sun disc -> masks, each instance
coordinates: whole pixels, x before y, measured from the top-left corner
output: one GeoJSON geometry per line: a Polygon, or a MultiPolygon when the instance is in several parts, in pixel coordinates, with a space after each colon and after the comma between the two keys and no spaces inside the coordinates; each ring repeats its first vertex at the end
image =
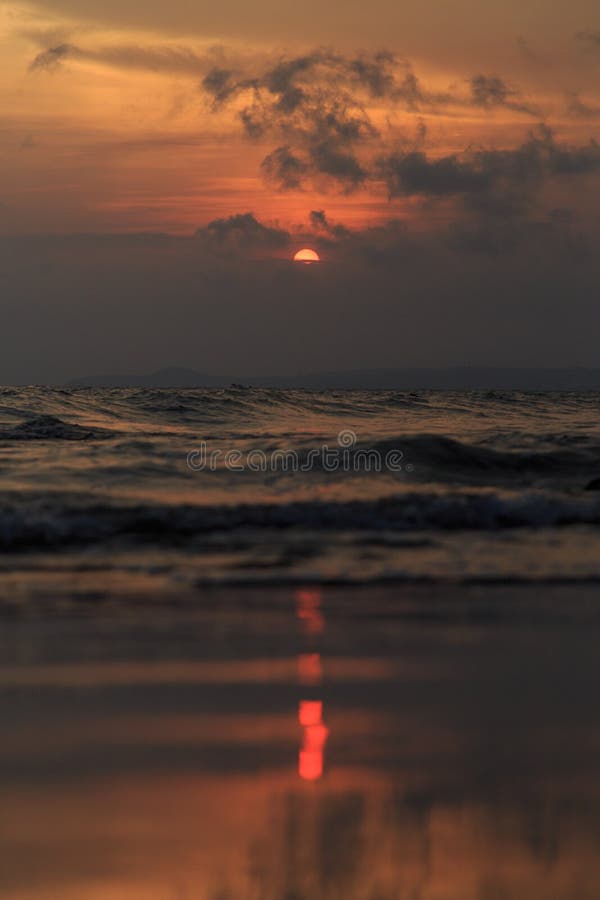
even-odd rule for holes
{"type": "Polygon", "coordinates": [[[317,252],[311,249],[307,248],[303,248],[297,252],[294,256],[294,261],[297,262],[308,263],[312,263],[319,262],[320,258],[317,252]]]}

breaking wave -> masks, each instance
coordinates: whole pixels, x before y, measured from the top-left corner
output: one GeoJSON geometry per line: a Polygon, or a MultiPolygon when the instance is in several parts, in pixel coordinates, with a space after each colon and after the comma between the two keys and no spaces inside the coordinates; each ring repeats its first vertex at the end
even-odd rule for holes
{"type": "Polygon", "coordinates": [[[193,539],[211,532],[231,532],[243,529],[305,529],[329,532],[355,531],[496,530],[524,527],[557,527],[579,524],[600,524],[600,498],[559,496],[534,491],[508,496],[490,492],[469,491],[441,494],[418,491],[374,501],[325,502],[313,501],[288,503],[223,505],[122,504],[90,503],[49,498],[36,502],[5,501],[0,515],[0,546],[4,549],[26,550],[60,546],[88,544],[112,539],[127,542],[160,543],[193,539]]]}
{"type": "Polygon", "coordinates": [[[114,436],[114,432],[98,427],[88,427],[76,424],[67,423],[52,415],[34,415],[16,425],[0,427],[0,441],[40,441],[59,440],[72,441],[97,440],[114,436]]]}

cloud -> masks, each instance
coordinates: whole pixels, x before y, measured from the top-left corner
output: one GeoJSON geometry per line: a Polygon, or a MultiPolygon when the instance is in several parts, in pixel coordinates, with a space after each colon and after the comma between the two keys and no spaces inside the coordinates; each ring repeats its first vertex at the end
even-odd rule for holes
{"type": "Polygon", "coordinates": [[[566,96],[567,100],[567,114],[574,118],[585,119],[590,119],[600,116],[600,106],[588,104],[581,100],[580,96],[575,92],[568,92],[566,96]]]}
{"type": "Polygon", "coordinates": [[[345,190],[353,190],[365,181],[367,174],[357,155],[357,148],[377,138],[378,134],[360,98],[348,90],[349,85],[360,82],[368,93],[384,90],[388,76],[382,71],[386,61],[378,56],[368,61],[361,57],[348,61],[328,51],[320,50],[310,54],[280,61],[269,67],[257,77],[235,79],[230,69],[215,68],[208,72],[201,85],[211,96],[214,109],[241,95],[246,98],[237,112],[245,135],[254,140],[272,137],[284,140],[263,159],[262,170],[266,177],[282,189],[299,189],[307,179],[325,179],[335,183],[345,190]]]}
{"type": "Polygon", "coordinates": [[[575,38],[580,41],[587,43],[591,47],[600,49],[600,31],[583,30],[576,33],[575,38]]]}
{"type": "Polygon", "coordinates": [[[29,67],[29,71],[53,71],[60,67],[61,63],[69,56],[75,55],[79,52],[77,48],[67,43],[60,44],[49,48],[36,55],[29,67]]]}
{"type": "Polygon", "coordinates": [[[550,128],[542,125],[532,133],[526,142],[514,149],[468,150],[463,153],[434,158],[421,151],[392,153],[379,159],[379,171],[387,186],[390,197],[407,196],[446,197],[461,196],[474,205],[498,210],[501,206],[518,208],[527,204],[547,179],[559,176],[583,175],[600,171],[600,145],[592,140],[585,145],[573,147],[557,144],[550,128]]]}
{"type": "Polygon", "coordinates": [[[329,138],[317,143],[309,149],[309,156],[310,164],[316,173],[324,175],[331,178],[345,186],[349,190],[354,189],[364,182],[367,176],[367,172],[353,153],[345,149],[339,139],[329,138]]]}
{"type": "Polygon", "coordinates": [[[259,249],[276,250],[284,248],[290,244],[291,236],[287,231],[275,226],[264,225],[250,212],[213,220],[206,226],[197,230],[196,237],[202,239],[209,245],[218,249],[233,250],[259,249]]]}
{"type": "MultiPolygon", "coordinates": [[[[214,48],[201,55],[185,47],[162,46],[136,47],[120,45],[90,49],[74,44],[66,39],[40,52],[31,63],[31,70],[53,70],[70,58],[114,65],[187,73],[200,77],[200,88],[211,111],[230,111],[246,138],[265,145],[260,172],[276,189],[300,191],[306,188],[347,193],[383,181],[390,197],[417,196],[432,199],[460,197],[481,209],[504,211],[525,207],[543,181],[554,176],[595,170],[597,147],[594,143],[578,148],[559,148],[550,132],[539,131],[521,146],[514,149],[472,150],[436,157],[425,151],[427,127],[422,115],[469,109],[485,114],[501,107],[532,116],[537,109],[524,101],[519,90],[496,74],[479,73],[466,80],[467,88],[433,92],[423,85],[407,61],[390,52],[344,53],[323,47],[301,54],[277,57],[245,56],[214,48]],[[391,126],[396,109],[413,114],[411,125],[391,126]]],[[[569,114],[590,119],[596,112],[573,95],[569,114]]]]}
{"type": "Polygon", "coordinates": [[[452,224],[449,228],[446,236],[446,243],[453,250],[469,254],[474,253],[496,256],[515,252],[520,248],[526,246],[529,250],[540,254],[549,253],[571,261],[584,259],[589,251],[585,236],[576,226],[572,213],[567,210],[551,210],[545,215],[531,219],[524,219],[512,217],[500,217],[494,220],[480,218],[452,224]]]}
{"type": "Polygon", "coordinates": [[[311,224],[316,228],[327,228],[327,218],[325,212],[322,210],[314,210],[310,212],[309,217],[311,224]]]}
{"type": "Polygon", "coordinates": [[[499,106],[531,115],[539,115],[538,110],[520,101],[520,92],[509,87],[504,80],[496,76],[479,74],[473,77],[469,81],[471,92],[471,101],[474,106],[489,109],[499,106]]]}
{"type": "Polygon", "coordinates": [[[338,240],[342,240],[351,236],[352,232],[342,224],[338,223],[332,223],[327,216],[324,210],[311,210],[309,216],[309,221],[312,228],[317,234],[321,234],[338,240]]]}
{"type": "MultiPolygon", "coordinates": [[[[468,81],[469,93],[433,92],[424,88],[408,62],[389,52],[366,54],[344,54],[321,48],[305,54],[280,58],[275,61],[256,60],[246,65],[216,65],[209,69],[202,80],[202,89],[207,95],[213,112],[229,106],[237,117],[247,138],[256,141],[274,140],[275,146],[262,161],[262,173],[281,190],[299,190],[309,185],[325,191],[329,185],[348,193],[364,185],[372,176],[373,155],[380,154],[389,134],[389,126],[383,134],[372,118],[373,102],[384,103],[390,113],[397,108],[416,114],[469,107],[487,111],[500,106],[531,115],[536,111],[521,100],[519,91],[497,76],[478,74],[468,81]]],[[[445,176],[472,180],[475,176],[462,164],[447,162],[439,167],[454,170],[445,176]]],[[[420,117],[413,148],[423,145],[427,131],[425,122],[420,117]]],[[[421,161],[416,155],[403,164],[417,168],[421,161]]]]}
{"type": "MultiPolygon", "coordinates": [[[[120,44],[89,48],[66,41],[47,47],[35,56],[29,67],[29,71],[54,71],[69,59],[100,64],[117,68],[153,71],[197,76],[210,67],[214,67],[216,51],[212,51],[202,55],[189,48],[172,46],[152,46],[144,47],[120,44]]],[[[46,35],[29,32],[25,35],[36,42],[44,42],[46,35]]]]}
{"type": "MultiPolygon", "coordinates": [[[[548,217],[528,223],[472,222],[453,235],[446,224],[428,232],[397,221],[356,231],[336,243],[326,234],[315,241],[329,263],[317,271],[287,264],[292,252],[264,250],[261,241],[278,228],[243,211],[191,237],[168,235],[67,235],[0,238],[4,297],[10,298],[10,311],[0,333],[0,361],[2,382],[51,383],[100,371],[151,371],[167,365],[180,365],[210,373],[262,373],[425,365],[478,365],[490,360],[500,365],[599,365],[600,306],[596,301],[600,264],[597,231],[589,229],[590,253],[576,254],[577,231],[584,223],[548,224],[548,217]]],[[[295,232],[292,247],[314,246],[303,239],[297,244],[295,232]]]]}
{"type": "MultiPolygon", "coordinates": [[[[530,115],[538,115],[536,108],[519,100],[520,92],[496,75],[477,74],[468,80],[469,94],[452,91],[433,91],[424,87],[408,61],[389,51],[345,54],[323,47],[298,56],[283,56],[274,61],[270,56],[251,57],[220,47],[213,47],[201,54],[187,46],[117,44],[95,47],[73,44],[67,31],[22,31],[23,36],[43,47],[30,64],[30,70],[55,69],[69,57],[127,69],[135,68],[201,76],[201,89],[208,96],[215,111],[234,99],[244,97],[241,117],[252,137],[284,124],[286,118],[302,112],[308,117],[328,109],[332,103],[361,113],[365,121],[365,103],[375,100],[413,112],[440,111],[452,106],[486,109],[501,106],[530,115]]],[[[590,33],[587,38],[594,41],[595,36],[590,33]]]]}
{"type": "Polygon", "coordinates": [[[216,66],[212,68],[204,77],[202,81],[202,86],[205,91],[213,97],[213,106],[217,108],[228,100],[231,95],[236,91],[236,85],[234,79],[234,73],[229,69],[216,66]]]}
{"type": "Polygon", "coordinates": [[[268,123],[274,128],[282,125],[286,118],[300,111],[319,114],[333,106],[361,111],[364,122],[364,102],[370,99],[382,99],[395,104],[403,104],[413,111],[417,106],[440,102],[445,103],[452,99],[450,94],[430,94],[423,89],[408,63],[389,52],[383,51],[371,54],[345,55],[321,48],[300,56],[284,57],[274,62],[267,60],[254,66],[254,71],[236,71],[235,67],[214,66],[203,78],[202,87],[212,97],[214,109],[235,97],[249,93],[252,97],[245,109],[260,107],[268,117],[268,123]]]}
{"type": "Polygon", "coordinates": [[[281,190],[302,190],[305,182],[309,179],[325,178],[341,187],[347,192],[354,190],[364,183],[369,174],[355,154],[344,148],[340,139],[326,139],[321,141],[317,141],[301,153],[287,145],[278,147],[264,158],[261,164],[261,169],[267,180],[281,190]]]}
{"type": "Polygon", "coordinates": [[[273,255],[277,257],[294,242],[310,242],[319,247],[341,247],[343,243],[350,239],[359,239],[358,235],[341,224],[330,221],[324,210],[314,210],[309,213],[309,229],[297,225],[292,231],[280,227],[277,223],[266,223],[257,219],[252,212],[238,213],[225,218],[219,218],[198,229],[195,234],[195,239],[211,258],[222,256],[248,259],[273,255]]]}
{"type": "Polygon", "coordinates": [[[293,152],[289,146],[281,146],[266,156],[262,162],[261,167],[268,180],[283,190],[301,189],[305,177],[308,171],[307,164],[293,152]]]}
{"type": "Polygon", "coordinates": [[[457,155],[452,155],[436,159],[429,158],[423,151],[401,152],[380,158],[380,172],[387,185],[390,197],[418,195],[439,196],[478,192],[486,189],[490,183],[490,173],[485,168],[457,155]]]}
{"type": "Polygon", "coordinates": [[[279,143],[262,161],[262,173],[282,190],[301,189],[307,181],[334,184],[345,191],[354,190],[365,182],[369,174],[360,158],[361,149],[378,140],[379,133],[367,109],[369,98],[385,98],[397,104],[402,99],[412,107],[421,95],[415,78],[389,53],[381,53],[345,56],[326,49],[317,49],[310,53],[277,60],[260,67],[255,71],[235,74],[233,67],[215,66],[207,72],[202,82],[202,89],[209,95],[213,111],[235,101],[235,109],[245,135],[252,140],[275,139],[279,143]],[[402,79],[397,78],[399,65],[402,69],[402,79]]]}
{"type": "Polygon", "coordinates": [[[396,89],[394,74],[391,70],[397,60],[393,53],[382,51],[369,57],[359,55],[351,59],[348,64],[349,71],[355,75],[359,83],[367,87],[373,97],[382,98],[391,95],[396,89]]]}
{"type": "MultiPolygon", "coordinates": [[[[385,107],[389,117],[397,109],[417,115],[470,107],[486,112],[500,106],[531,115],[536,110],[523,102],[517,89],[508,86],[500,77],[480,74],[468,80],[469,93],[431,91],[425,88],[407,61],[388,51],[369,53],[342,53],[323,47],[298,55],[250,57],[215,47],[201,55],[186,47],[117,45],[91,48],[74,44],[66,39],[40,52],[30,64],[33,71],[56,69],[69,58],[125,68],[135,68],[200,76],[200,87],[213,113],[228,107],[240,124],[243,135],[252,141],[273,142],[260,168],[265,178],[281,190],[299,190],[308,185],[320,190],[335,189],[348,193],[361,187],[371,178],[372,159],[390,133],[389,119],[383,135],[373,118],[373,104],[385,107]]],[[[427,129],[421,118],[414,148],[423,145],[427,129]]],[[[52,35],[41,33],[31,39],[46,42],[52,35]]]]}

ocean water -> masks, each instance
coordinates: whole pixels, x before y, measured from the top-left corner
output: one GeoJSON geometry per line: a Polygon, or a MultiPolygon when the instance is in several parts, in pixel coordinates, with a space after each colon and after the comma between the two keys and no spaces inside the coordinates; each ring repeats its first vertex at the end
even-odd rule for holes
{"type": "Polygon", "coordinates": [[[88,591],[186,590],[203,584],[428,582],[593,580],[600,576],[600,492],[586,489],[600,474],[600,394],[395,392],[342,391],[83,389],[17,387],[0,390],[0,545],[3,557],[0,584],[17,585],[19,598],[52,589],[88,591]]]}
{"type": "Polygon", "coordinates": [[[0,899],[7,900],[596,900],[600,895],[600,741],[597,688],[600,678],[600,493],[588,488],[600,474],[600,395],[546,394],[152,390],[4,388],[0,399],[0,722],[0,899]]]}

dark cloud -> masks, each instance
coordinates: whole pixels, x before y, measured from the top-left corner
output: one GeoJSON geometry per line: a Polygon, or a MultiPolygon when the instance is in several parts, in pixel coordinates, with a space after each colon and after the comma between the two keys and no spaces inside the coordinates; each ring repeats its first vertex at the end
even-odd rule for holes
{"type": "Polygon", "coordinates": [[[330,138],[319,142],[310,148],[309,153],[310,163],[315,172],[329,177],[342,184],[349,190],[354,189],[364,182],[367,176],[367,172],[353,153],[345,149],[339,140],[330,138]]]}
{"type": "Polygon", "coordinates": [[[368,88],[372,96],[381,98],[390,96],[396,88],[395,78],[392,68],[396,62],[396,56],[389,52],[382,51],[371,57],[358,55],[348,61],[348,70],[355,75],[358,82],[368,88]]]}
{"type": "Polygon", "coordinates": [[[204,90],[212,96],[216,105],[223,104],[229,97],[233,89],[233,74],[231,70],[224,68],[214,67],[204,77],[202,83],[204,90]]]}
{"type": "Polygon", "coordinates": [[[253,91],[256,99],[259,87],[255,79],[249,78],[242,78],[234,68],[223,66],[220,62],[218,65],[210,64],[201,81],[201,89],[211,98],[213,111],[216,111],[237,95],[246,91],[253,91]]]}
{"type": "Polygon", "coordinates": [[[590,46],[596,48],[600,49],[600,31],[583,30],[575,34],[576,39],[586,43],[590,46]]]}
{"type": "MultiPolygon", "coordinates": [[[[243,56],[214,47],[202,55],[185,46],[159,46],[114,45],[95,47],[74,45],[67,32],[30,30],[22,34],[43,48],[30,65],[30,70],[53,69],[70,57],[128,69],[137,68],[201,76],[201,89],[211,100],[212,108],[216,110],[240,95],[247,101],[243,107],[242,123],[250,123],[249,132],[254,137],[259,129],[258,109],[264,120],[260,124],[260,134],[287,124],[297,127],[302,123],[284,121],[296,114],[324,116],[332,105],[361,113],[363,119],[367,118],[364,109],[365,102],[376,99],[412,112],[442,110],[449,106],[473,106],[484,109],[502,105],[517,111],[537,115],[535,108],[522,102],[518,89],[508,86],[499,76],[479,74],[468,80],[470,91],[468,95],[427,90],[422,84],[409,62],[388,51],[345,55],[323,47],[298,56],[248,61],[243,56]]],[[[581,34],[589,40],[596,40],[593,33],[581,34]]]]}
{"type": "Polygon", "coordinates": [[[312,210],[309,215],[309,219],[311,227],[317,234],[324,235],[339,241],[350,237],[353,233],[341,223],[332,223],[327,216],[324,210],[312,210]]]}
{"type": "Polygon", "coordinates": [[[214,220],[196,232],[197,237],[218,248],[230,250],[259,249],[275,250],[284,248],[290,243],[291,237],[288,232],[278,227],[266,225],[257,220],[253,214],[248,212],[214,220]]]}
{"type": "Polygon", "coordinates": [[[413,110],[422,105],[448,102],[453,98],[448,94],[431,94],[424,91],[409,64],[389,52],[345,56],[326,49],[318,49],[310,53],[265,64],[256,71],[234,74],[233,70],[217,66],[206,73],[201,86],[211,97],[214,105],[219,106],[235,96],[249,92],[251,96],[250,106],[262,105],[273,128],[281,126],[286,117],[301,111],[323,117],[332,106],[361,111],[364,120],[364,100],[377,98],[404,105],[413,110]]]}
{"type": "MultiPolygon", "coordinates": [[[[234,71],[234,67],[214,66],[205,75],[201,87],[209,96],[212,109],[219,109],[235,100],[234,108],[246,136],[254,140],[274,139],[277,145],[263,160],[262,173],[282,190],[302,189],[308,182],[322,190],[329,184],[346,191],[355,190],[373,176],[373,157],[380,154],[386,139],[372,121],[368,104],[374,100],[384,101],[390,110],[399,107],[416,114],[468,106],[486,110],[501,106],[532,115],[534,109],[523,102],[517,89],[509,86],[498,76],[476,75],[469,82],[469,94],[437,93],[425,89],[407,62],[388,52],[370,54],[346,55],[322,48],[302,55],[281,58],[274,63],[260,63],[234,71]]],[[[400,168],[410,168],[409,180],[433,177],[439,188],[434,193],[455,193],[443,187],[448,182],[479,183],[482,176],[461,160],[446,160],[434,168],[416,154],[403,160],[400,168]]],[[[419,117],[416,138],[411,141],[413,151],[423,145],[426,135],[426,124],[419,117]]]]}
{"type": "Polygon", "coordinates": [[[539,115],[538,110],[524,103],[519,99],[520,93],[516,90],[509,87],[504,80],[496,76],[479,74],[469,80],[473,105],[488,109],[500,106],[516,111],[532,115],[539,115]]]}
{"type": "Polygon", "coordinates": [[[267,179],[281,190],[301,190],[307,180],[323,178],[328,179],[341,186],[346,191],[352,191],[361,185],[368,177],[368,173],[354,154],[345,148],[340,140],[332,138],[315,142],[303,151],[295,151],[288,145],[279,147],[266,156],[261,165],[262,170],[267,179]]]}
{"type": "Polygon", "coordinates": [[[479,74],[470,79],[471,90],[474,104],[480,106],[487,107],[505,104],[515,92],[510,91],[505,82],[501,79],[495,76],[487,76],[479,74]]]}
{"type": "Polygon", "coordinates": [[[77,48],[67,43],[64,43],[51,47],[37,54],[29,66],[30,71],[49,71],[56,70],[68,56],[76,55],[78,52],[77,48]]]}
{"type": "Polygon", "coordinates": [[[587,239],[578,228],[573,216],[569,210],[551,210],[545,216],[529,219],[510,217],[499,217],[495,219],[479,219],[454,223],[449,228],[446,236],[446,242],[451,249],[467,253],[486,254],[496,256],[514,252],[524,246],[541,255],[550,252],[569,261],[583,260],[589,251],[587,239]]]}
{"type": "Polygon", "coordinates": [[[426,153],[421,151],[407,152],[393,153],[380,160],[380,172],[387,185],[390,197],[418,195],[440,196],[483,191],[490,185],[490,172],[468,160],[462,160],[457,154],[435,159],[428,157],[426,153]]]}
{"type": "Polygon", "coordinates": [[[2,382],[50,383],[100,371],[152,371],[167,365],[180,365],[209,373],[259,374],[401,366],[476,365],[490,360],[499,365],[600,365],[598,284],[600,269],[597,232],[589,230],[590,253],[575,254],[577,222],[550,227],[543,218],[531,223],[508,222],[486,230],[483,222],[455,234],[453,243],[446,226],[426,232],[397,221],[355,232],[336,243],[326,236],[311,243],[294,235],[292,247],[323,245],[327,265],[314,269],[290,265],[291,250],[262,250],[264,234],[277,229],[243,213],[202,230],[197,237],[158,235],[105,235],[0,238],[0,266],[6,310],[0,335],[0,361],[2,382]]]}
{"type": "Polygon", "coordinates": [[[240,111],[239,116],[241,122],[245,133],[247,137],[257,140],[264,136],[268,129],[268,124],[265,120],[265,117],[257,103],[240,111]]]}
{"type": "Polygon", "coordinates": [[[311,54],[281,61],[271,69],[267,70],[263,77],[262,82],[270,93],[284,97],[290,91],[297,91],[296,84],[298,76],[305,75],[321,63],[325,64],[334,60],[333,55],[322,51],[317,51],[311,54]]]}
{"type": "Polygon", "coordinates": [[[427,136],[427,127],[425,121],[419,117],[416,124],[416,130],[414,142],[415,146],[418,147],[424,144],[427,136]]]}
{"type": "Polygon", "coordinates": [[[218,106],[235,96],[250,91],[255,104],[258,98],[268,111],[271,122],[276,119],[276,114],[289,115],[306,106],[317,110],[331,102],[344,98],[345,106],[363,109],[365,100],[374,99],[385,100],[388,104],[403,106],[410,111],[437,110],[452,105],[486,108],[501,105],[532,114],[535,110],[520,100],[520,91],[509,86],[499,77],[479,74],[469,79],[470,95],[462,95],[451,92],[435,92],[425,89],[408,62],[389,52],[380,52],[372,54],[345,55],[324,49],[318,49],[310,53],[260,65],[254,71],[234,74],[233,70],[217,66],[206,74],[201,85],[218,106]],[[321,99],[321,107],[315,103],[317,96],[321,99]]]}
{"type": "MultiPolygon", "coordinates": [[[[252,141],[272,142],[272,149],[265,156],[261,166],[264,176],[281,190],[299,190],[308,186],[324,191],[332,187],[346,193],[357,189],[379,174],[373,160],[382,155],[391,132],[387,126],[382,135],[371,117],[372,100],[385,103],[391,113],[397,107],[418,115],[468,106],[487,111],[499,106],[530,114],[535,111],[521,100],[519,92],[495,75],[475,75],[469,82],[469,94],[433,92],[424,88],[408,62],[389,52],[343,54],[324,47],[296,56],[281,57],[276,60],[232,58],[225,51],[214,49],[202,57],[187,48],[118,46],[86,49],[65,41],[40,52],[31,63],[32,70],[54,69],[69,57],[118,66],[200,74],[202,90],[214,112],[230,105],[242,128],[242,133],[252,141]]],[[[402,140],[405,149],[410,146],[413,156],[404,155],[400,161],[389,158],[384,170],[387,183],[396,193],[395,182],[431,182],[433,188],[424,192],[440,195],[458,192],[478,189],[483,175],[459,157],[433,164],[418,153],[427,136],[425,121],[419,117],[415,139],[407,134],[402,140]]]]}
{"type": "Polygon", "coordinates": [[[314,210],[310,212],[309,218],[312,226],[316,228],[321,228],[325,229],[328,227],[328,223],[326,214],[324,210],[314,210]]]}
{"type": "Polygon", "coordinates": [[[566,96],[567,102],[566,107],[568,115],[574,118],[587,119],[595,118],[600,116],[600,106],[588,104],[581,100],[580,96],[575,92],[569,92],[566,96]]]}
{"type": "Polygon", "coordinates": [[[471,150],[434,159],[419,151],[393,153],[379,159],[379,171],[387,185],[390,197],[418,195],[434,197],[454,196],[459,195],[487,206],[490,210],[507,201],[518,206],[526,205],[546,179],[556,176],[568,176],[583,175],[600,171],[600,145],[593,140],[583,146],[571,147],[557,144],[551,130],[545,126],[539,126],[523,144],[514,149],[498,150],[471,150]]]}
{"type": "Polygon", "coordinates": [[[306,163],[301,159],[287,146],[281,146],[266,156],[262,163],[261,168],[268,180],[283,190],[301,189],[308,171],[306,163]]]}
{"type": "Polygon", "coordinates": [[[378,132],[365,108],[368,97],[388,97],[410,93],[412,103],[416,86],[397,82],[394,55],[386,53],[345,57],[326,49],[319,49],[307,54],[281,59],[258,72],[235,76],[230,68],[215,67],[204,76],[202,87],[210,96],[213,108],[218,108],[235,98],[241,98],[241,107],[237,111],[244,133],[253,140],[271,137],[281,142],[263,159],[262,170],[266,177],[282,189],[300,189],[308,180],[329,181],[347,191],[357,188],[369,175],[360,158],[360,149],[378,138],[378,132]]]}

